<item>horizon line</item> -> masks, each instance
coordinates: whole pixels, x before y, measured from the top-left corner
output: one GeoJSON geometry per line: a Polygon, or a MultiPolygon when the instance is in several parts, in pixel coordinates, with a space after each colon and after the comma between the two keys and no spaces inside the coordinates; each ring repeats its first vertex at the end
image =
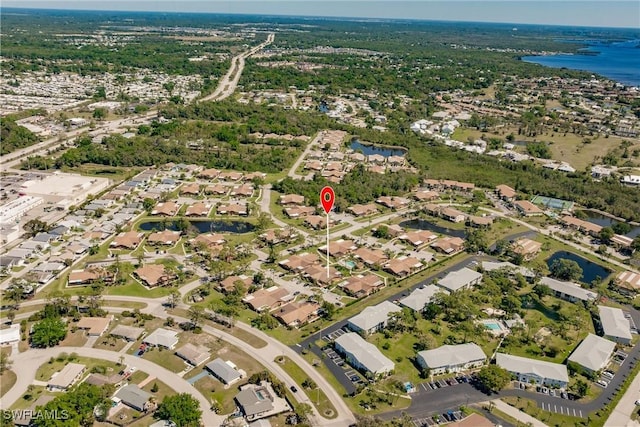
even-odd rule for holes
{"type": "Polygon", "coordinates": [[[367,21],[390,22],[398,21],[421,22],[459,23],[474,24],[492,24],[517,26],[579,28],[596,28],[614,30],[634,30],[640,32],[640,28],[634,27],[616,27],[592,25],[559,24],[537,23],[520,23],[501,21],[484,21],[441,19],[411,18],[357,17],[359,16],[328,16],[296,14],[276,14],[254,13],[228,12],[198,11],[173,11],[151,10],[129,10],[105,9],[51,8],[20,6],[22,7],[10,6],[7,7],[0,4],[0,11],[9,10],[46,11],[86,12],[95,13],[108,12],[142,14],[157,14],[194,15],[198,14],[203,15],[234,16],[260,16],[274,18],[299,18],[319,20],[367,21]]]}

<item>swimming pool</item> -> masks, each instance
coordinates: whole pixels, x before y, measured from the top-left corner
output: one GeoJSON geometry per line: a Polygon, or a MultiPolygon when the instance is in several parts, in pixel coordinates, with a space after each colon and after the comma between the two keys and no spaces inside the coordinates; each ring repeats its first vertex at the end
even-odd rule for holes
{"type": "Polygon", "coordinates": [[[356,263],[353,261],[348,260],[344,262],[345,267],[351,270],[352,269],[356,267],[356,263]]]}
{"type": "Polygon", "coordinates": [[[484,323],[485,327],[491,330],[500,330],[503,328],[495,321],[487,321],[485,322],[484,323]]]}

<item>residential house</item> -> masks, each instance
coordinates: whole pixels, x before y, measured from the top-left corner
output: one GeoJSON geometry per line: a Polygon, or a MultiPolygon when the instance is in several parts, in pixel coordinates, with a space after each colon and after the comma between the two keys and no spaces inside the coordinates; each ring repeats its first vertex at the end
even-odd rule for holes
{"type": "Polygon", "coordinates": [[[435,191],[426,191],[422,190],[424,191],[419,191],[414,194],[414,198],[419,201],[431,201],[439,198],[439,193],[435,191]]]}
{"type": "Polygon", "coordinates": [[[109,334],[116,337],[124,338],[127,341],[135,341],[145,332],[145,328],[122,325],[116,325],[109,334]]]}
{"type": "Polygon", "coordinates": [[[294,298],[286,289],[275,286],[272,287],[260,289],[244,297],[242,301],[250,306],[250,308],[257,312],[267,311],[271,311],[294,298]]]}
{"type": "Polygon", "coordinates": [[[464,221],[466,216],[464,213],[456,209],[448,207],[446,207],[440,210],[440,214],[441,216],[449,221],[456,223],[464,221]]]}
{"type": "Polygon", "coordinates": [[[365,275],[359,275],[350,277],[338,285],[348,294],[356,298],[362,298],[371,295],[386,285],[384,281],[381,277],[370,273],[365,275]]]}
{"type": "Polygon", "coordinates": [[[464,250],[465,243],[464,239],[457,237],[446,237],[438,240],[432,244],[431,243],[431,248],[436,250],[447,255],[453,255],[458,253],[464,250]]]}
{"type": "Polygon", "coordinates": [[[227,386],[235,383],[241,380],[243,376],[242,373],[237,370],[236,367],[229,362],[226,362],[219,357],[208,363],[205,367],[214,377],[227,386]]]}
{"type": "Polygon", "coordinates": [[[415,247],[420,247],[433,241],[437,239],[437,235],[427,230],[416,230],[402,234],[398,237],[399,239],[409,243],[415,247]]]}
{"type": "Polygon", "coordinates": [[[232,181],[238,181],[243,178],[243,173],[234,171],[229,171],[231,172],[221,172],[218,176],[219,180],[232,181]]]}
{"type": "Polygon", "coordinates": [[[82,270],[72,270],[68,277],[68,285],[83,285],[90,284],[96,281],[101,280],[107,282],[111,282],[113,279],[113,274],[108,271],[104,268],[99,266],[89,266],[82,270]]]}
{"type": "Polygon", "coordinates": [[[390,374],[395,368],[394,363],[380,352],[376,346],[366,341],[356,333],[352,332],[343,334],[335,340],[335,349],[344,356],[348,363],[357,369],[365,372],[369,372],[375,376],[382,376],[390,374]]]}
{"type": "Polygon", "coordinates": [[[310,265],[315,264],[319,262],[319,258],[316,254],[310,253],[303,253],[296,255],[292,255],[288,258],[279,262],[280,266],[288,270],[293,271],[300,272],[310,265]]]}
{"type": "Polygon", "coordinates": [[[144,237],[144,233],[131,230],[127,232],[121,233],[117,236],[114,239],[110,244],[110,247],[115,248],[123,248],[132,250],[136,248],[142,241],[144,237]]]}
{"type": "Polygon", "coordinates": [[[486,228],[490,227],[493,223],[493,218],[490,216],[478,216],[470,215],[468,216],[467,217],[467,224],[473,226],[473,227],[486,228]]]}
{"type": "Polygon", "coordinates": [[[212,194],[220,196],[226,195],[229,191],[229,187],[222,184],[214,184],[212,185],[208,185],[205,189],[205,193],[208,194],[212,194]]]}
{"type": "Polygon", "coordinates": [[[630,248],[633,243],[633,239],[627,236],[616,234],[611,238],[611,243],[615,248],[619,249],[623,249],[630,248]]]}
{"type": "Polygon", "coordinates": [[[200,192],[200,187],[198,183],[194,182],[195,183],[185,183],[180,189],[180,194],[184,195],[197,196],[200,192]]]}
{"type": "Polygon", "coordinates": [[[354,257],[361,260],[365,265],[370,266],[383,265],[388,259],[386,254],[382,250],[376,249],[370,249],[364,246],[356,249],[353,253],[354,257]]]}
{"type": "Polygon", "coordinates": [[[596,373],[606,368],[610,361],[616,346],[614,342],[590,333],[572,353],[569,357],[568,361],[579,365],[591,373],[596,373]]]}
{"type": "Polygon", "coordinates": [[[239,186],[236,186],[232,189],[230,194],[231,196],[248,197],[252,196],[253,192],[254,192],[254,188],[252,184],[251,184],[246,183],[239,186]]]}
{"type": "Polygon", "coordinates": [[[0,345],[9,345],[20,342],[20,324],[11,324],[8,328],[0,329],[0,345]]]}
{"type": "Polygon", "coordinates": [[[500,198],[501,199],[507,202],[511,202],[515,200],[517,193],[514,189],[506,185],[502,184],[496,187],[496,193],[500,198]]]}
{"type": "Polygon", "coordinates": [[[200,345],[195,345],[191,343],[187,343],[178,349],[175,354],[193,366],[198,366],[206,361],[210,356],[210,352],[208,347],[200,345]]]}
{"type": "Polygon", "coordinates": [[[296,238],[298,235],[291,226],[287,228],[275,229],[271,229],[260,235],[260,238],[265,242],[272,245],[290,241],[296,238]]]}
{"type": "Polygon", "coordinates": [[[199,178],[212,180],[216,178],[217,178],[220,173],[220,170],[219,170],[211,168],[210,169],[206,169],[200,172],[198,175],[199,178]]]}
{"type": "Polygon", "coordinates": [[[354,216],[359,217],[367,216],[375,214],[379,212],[375,204],[370,203],[368,204],[358,204],[348,207],[347,211],[354,215],[354,216]]]}
{"type": "Polygon", "coordinates": [[[399,277],[404,277],[414,273],[423,267],[422,263],[418,258],[410,257],[403,256],[401,257],[392,259],[387,262],[384,266],[385,270],[399,277]]]}
{"type": "Polygon", "coordinates": [[[141,389],[136,384],[128,384],[117,391],[114,396],[120,402],[139,412],[145,412],[148,408],[148,403],[152,395],[141,389]]]}
{"type": "Polygon", "coordinates": [[[311,322],[317,319],[320,307],[319,303],[307,301],[302,303],[296,302],[291,302],[276,309],[272,313],[282,324],[290,328],[297,327],[311,322]]]}
{"type": "Polygon", "coordinates": [[[568,386],[569,380],[566,366],[561,364],[554,363],[500,353],[496,353],[496,364],[506,370],[517,376],[519,381],[529,384],[539,384],[554,387],[565,388],[568,386]]]}
{"type": "Polygon", "coordinates": [[[243,286],[245,290],[249,288],[253,283],[253,279],[251,277],[244,275],[233,275],[227,277],[220,282],[220,290],[225,293],[228,293],[234,291],[238,285],[243,286]]]}
{"type": "Polygon", "coordinates": [[[86,366],[84,364],[72,363],[68,363],[63,368],[63,369],[50,379],[47,384],[47,388],[52,391],[66,391],[80,379],[86,370],[86,366]]]}
{"type": "Polygon", "coordinates": [[[512,252],[522,256],[524,260],[529,261],[536,257],[542,247],[542,243],[526,238],[522,238],[515,241],[512,245],[512,252]]]}
{"type": "Polygon", "coordinates": [[[315,208],[306,206],[292,206],[284,209],[284,213],[285,212],[289,218],[296,218],[305,217],[313,214],[317,211],[315,208]]]}
{"type": "Polygon", "coordinates": [[[111,322],[113,319],[113,315],[110,315],[106,317],[82,317],[78,322],[76,326],[80,329],[86,330],[88,336],[100,336],[107,331],[111,322]]]}
{"type": "Polygon", "coordinates": [[[142,342],[150,346],[155,347],[163,347],[169,349],[173,349],[178,342],[177,332],[163,328],[158,328],[150,334],[144,338],[142,342]]]}
{"type": "Polygon", "coordinates": [[[378,203],[386,207],[394,210],[398,210],[407,207],[411,201],[408,199],[403,197],[393,196],[381,196],[375,201],[378,203]]]}
{"type": "Polygon", "coordinates": [[[278,398],[269,383],[263,381],[260,385],[252,384],[247,384],[241,387],[241,391],[234,397],[242,413],[247,421],[253,421],[290,410],[291,408],[284,399],[278,398]]]}
{"type": "Polygon", "coordinates": [[[431,375],[437,375],[445,373],[457,372],[479,367],[483,365],[486,361],[487,357],[481,347],[474,343],[467,343],[456,345],[444,345],[437,348],[418,352],[416,360],[419,366],[424,369],[428,369],[431,375]]]}
{"type": "Polygon", "coordinates": [[[187,207],[185,214],[185,216],[190,216],[203,217],[207,217],[212,207],[211,203],[201,202],[197,202],[187,207]]]}
{"type": "Polygon", "coordinates": [[[200,234],[195,238],[191,239],[189,242],[193,248],[197,248],[201,246],[204,246],[208,248],[215,247],[219,247],[226,242],[224,235],[215,233],[207,233],[205,234],[200,234]]]}
{"type": "Polygon", "coordinates": [[[422,312],[428,304],[432,302],[434,298],[438,293],[449,294],[448,291],[434,285],[430,285],[426,286],[422,286],[416,289],[408,295],[397,302],[401,305],[410,308],[415,311],[422,312]]]}
{"type": "MultiPolygon", "coordinates": [[[[357,246],[353,240],[348,240],[341,239],[329,242],[329,253],[332,257],[337,258],[343,257],[356,250],[357,246]]],[[[325,245],[321,247],[318,250],[326,254],[327,252],[327,246],[325,245]]]]}
{"type": "Polygon", "coordinates": [[[134,273],[140,280],[144,282],[150,287],[163,286],[171,282],[175,278],[175,274],[165,268],[165,266],[161,264],[147,264],[136,269],[134,273]]]}
{"type": "Polygon", "coordinates": [[[179,231],[163,230],[164,231],[154,232],[149,235],[147,239],[147,242],[152,245],[174,245],[180,240],[181,234],[179,231]]]}
{"type": "Polygon", "coordinates": [[[640,290],[640,274],[630,271],[623,271],[617,275],[614,283],[622,292],[630,296],[635,296],[640,290]]]}
{"type": "Polygon", "coordinates": [[[172,201],[167,201],[169,202],[164,202],[158,203],[155,207],[151,212],[152,215],[158,215],[167,216],[171,217],[176,215],[178,213],[180,206],[176,203],[172,201]]]}
{"type": "MultiPolygon", "coordinates": [[[[318,215],[310,215],[305,218],[304,223],[307,226],[314,229],[321,229],[326,228],[327,224],[327,217],[318,215]]],[[[336,224],[336,221],[330,218],[329,217],[329,222],[331,225],[336,224]]]]}
{"type": "Polygon", "coordinates": [[[246,203],[239,203],[230,203],[226,205],[222,205],[218,206],[217,211],[218,214],[223,215],[227,214],[230,215],[247,216],[249,212],[248,207],[246,203]]]}
{"type": "Polygon", "coordinates": [[[520,214],[527,217],[534,216],[540,216],[544,214],[544,211],[534,204],[528,201],[524,200],[520,200],[512,202],[520,214]]]}
{"type": "Polygon", "coordinates": [[[382,330],[386,327],[391,314],[401,311],[401,308],[394,304],[388,301],[384,301],[376,305],[367,307],[358,314],[347,320],[347,327],[353,331],[362,333],[366,335],[382,330]]]}
{"type": "Polygon", "coordinates": [[[571,302],[584,301],[592,301],[596,299],[597,295],[596,293],[585,289],[576,283],[560,281],[549,277],[544,277],[540,279],[539,284],[548,286],[553,292],[556,297],[564,299],[571,302]]]}
{"type": "Polygon", "coordinates": [[[608,339],[624,345],[630,345],[632,338],[629,320],[624,316],[624,312],[619,308],[608,307],[599,305],[598,308],[600,319],[604,337],[608,339]]]}
{"type": "Polygon", "coordinates": [[[448,273],[445,277],[439,280],[437,285],[451,292],[453,292],[464,289],[468,289],[480,283],[482,279],[482,274],[468,268],[464,267],[462,269],[448,273]]]}
{"type": "Polygon", "coordinates": [[[534,271],[526,267],[513,264],[509,262],[500,262],[484,261],[480,263],[482,268],[485,272],[499,271],[497,270],[504,270],[508,271],[511,276],[518,274],[522,275],[528,281],[532,281],[535,279],[536,275],[534,271]]]}
{"type": "Polygon", "coordinates": [[[316,284],[320,286],[327,286],[331,285],[335,281],[341,278],[342,274],[334,267],[330,266],[328,274],[326,267],[319,264],[313,264],[313,265],[306,266],[302,272],[303,276],[309,279],[316,284]]]}
{"type": "Polygon", "coordinates": [[[297,206],[303,205],[305,200],[304,196],[295,194],[290,194],[286,195],[281,195],[279,201],[280,204],[285,206],[290,205],[299,205],[297,206]]]}

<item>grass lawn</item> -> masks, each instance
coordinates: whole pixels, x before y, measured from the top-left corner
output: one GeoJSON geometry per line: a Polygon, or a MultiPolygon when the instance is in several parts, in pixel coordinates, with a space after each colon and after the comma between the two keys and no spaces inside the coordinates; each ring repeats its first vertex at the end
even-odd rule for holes
{"type": "Polygon", "coordinates": [[[112,337],[107,334],[103,334],[103,336],[99,337],[94,344],[93,348],[102,349],[111,351],[118,352],[126,346],[127,342],[123,339],[112,337]]]}
{"type": "MultiPolygon", "coordinates": [[[[320,414],[325,417],[331,419],[336,417],[337,413],[335,408],[321,389],[317,387],[314,389],[304,388],[303,386],[305,392],[320,414]]],[[[283,368],[294,380],[301,388],[305,380],[309,378],[305,371],[294,362],[285,356],[282,359],[278,358],[275,361],[281,364],[283,368]],[[280,360],[284,360],[281,363],[280,360]]]]}
{"type": "Polygon", "coordinates": [[[28,391],[19,399],[12,405],[10,409],[27,409],[42,395],[48,395],[55,396],[60,395],[53,392],[48,392],[45,387],[41,386],[31,386],[31,391],[28,391]]]}
{"type": "Polygon", "coordinates": [[[119,371],[119,367],[113,362],[97,359],[82,357],[76,357],[72,358],[69,354],[66,358],[62,352],[57,358],[53,359],[53,358],[48,362],[43,364],[37,369],[35,379],[41,381],[49,381],[54,373],[59,371],[70,362],[84,364],[87,372],[91,372],[93,368],[102,367],[107,370],[107,375],[110,375],[115,372],[119,371]]]}
{"type": "Polygon", "coordinates": [[[152,289],[147,289],[139,283],[128,277],[127,283],[123,285],[107,287],[105,290],[105,295],[119,295],[141,297],[155,298],[167,296],[170,293],[171,287],[159,287],[152,289]]]}
{"type": "Polygon", "coordinates": [[[174,354],[173,350],[164,349],[160,348],[153,348],[153,349],[146,351],[142,357],[145,359],[157,364],[171,371],[176,373],[180,372],[184,370],[186,366],[183,360],[174,354]]]}
{"type": "MultiPolygon", "coordinates": [[[[565,426],[580,426],[584,425],[584,419],[576,417],[549,412],[543,410],[537,407],[534,401],[518,397],[507,397],[500,399],[508,404],[523,411],[546,424],[550,426],[562,425],[565,426]]],[[[589,426],[595,426],[593,418],[589,424],[589,426]]],[[[503,414],[499,416],[503,419],[503,414]]]]}
{"type": "Polygon", "coordinates": [[[0,396],[2,396],[9,390],[13,387],[16,382],[17,378],[16,374],[10,370],[5,370],[0,376],[0,396]]]}
{"type": "Polygon", "coordinates": [[[87,337],[85,331],[79,329],[74,332],[68,331],[66,336],[64,340],[60,342],[60,346],[78,347],[82,347],[87,341],[87,337]]]}
{"type": "Polygon", "coordinates": [[[158,403],[162,402],[162,399],[167,396],[177,394],[170,387],[163,382],[157,379],[151,381],[146,385],[142,389],[153,395],[153,396],[158,403]],[[158,386],[158,391],[154,393],[151,390],[155,384],[158,386]]]}
{"type": "Polygon", "coordinates": [[[149,375],[148,373],[138,370],[132,374],[129,378],[129,382],[133,384],[138,384],[147,378],[149,375]]]}
{"type": "Polygon", "coordinates": [[[246,381],[242,381],[238,383],[234,384],[227,388],[220,381],[209,375],[200,379],[194,384],[195,388],[203,394],[207,399],[217,401],[221,406],[221,414],[228,414],[233,412],[236,406],[234,399],[235,396],[238,392],[238,387],[241,385],[246,384],[246,381]]]}

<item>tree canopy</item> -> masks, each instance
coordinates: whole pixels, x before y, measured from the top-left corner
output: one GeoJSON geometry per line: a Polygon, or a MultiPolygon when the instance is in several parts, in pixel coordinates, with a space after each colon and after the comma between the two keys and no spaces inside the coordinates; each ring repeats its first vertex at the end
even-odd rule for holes
{"type": "Polygon", "coordinates": [[[550,267],[550,271],[552,276],[556,278],[561,280],[572,281],[577,281],[581,279],[583,275],[583,270],[576,261],[567,259],[557,259],[552,262],[550,267]]]}
{"type": "Polygon", "coordinates": [[[511,380],[511,374],[507,371],[497,365],[489,365],[482,368],[478,373],[478,380],[482,386],[483,386],[488,390],[497,392],[503,389],[511,380]]]}
{"type": "Polygon", "coordinates": [[[67,329],[66,323],[60,317],[48,317],[34,324],[33,329],[33,333],[31,337],[31,342],[34,347],[51,347],[56,345],[66,337],[67,329]]]}
{"type": "Polygon", "coordinates": [[[176,395],[166,396],[160,404],[156,413],[156,417],[160,419],[173,421],[179,427],[199,427],[202,413],[199,406],[199,402],[192,396],[186,393],[181,393],[176,395]]]}

